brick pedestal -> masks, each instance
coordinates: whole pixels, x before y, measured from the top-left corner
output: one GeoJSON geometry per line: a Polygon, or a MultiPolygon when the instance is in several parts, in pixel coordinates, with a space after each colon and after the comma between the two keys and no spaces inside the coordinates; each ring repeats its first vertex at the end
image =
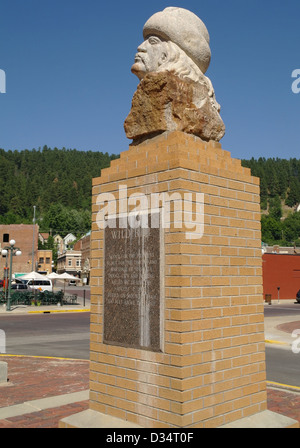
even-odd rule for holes
{"type": "Polygon", "coordinates": [[[145,427],[219,427],[266,411],[266,380],[262,280],[262,262],[260,220],[259,180],[251,175],[250,170],[245,168],[217,143],[207,142],[179,131],[161,135],[121,153],[120,159],[114,160],[109,168],[102,170],[101,177],[93,180],[93,221],[91,247],[92,270],[91,289],[90,415],[116,418],[125,425],[145,427]],[[118,199],[120,186],[126,186],[128,197],[134,193],[142,193],[148,197],[153,193],[182,194],[204,194],[204,223],[203,234],[199,239],[187,238],[187,228],[179,228],[172,220],[176,212],[171,206],[171,220],[169,228],[163,229],[163,244],[161,262],[163,289],[161,300],[162,305],[161,352],[103,343],[104,230],[99,229],[97,201],[101,193],[111,193],[118,199]]]}

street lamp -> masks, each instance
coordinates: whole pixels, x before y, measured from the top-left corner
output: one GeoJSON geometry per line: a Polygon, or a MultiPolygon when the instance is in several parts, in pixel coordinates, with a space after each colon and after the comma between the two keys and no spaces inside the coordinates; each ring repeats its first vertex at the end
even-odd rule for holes
{"type": "Polygon", "coordinates": [[[12,266],[13,256],[20,256],[22,253],[20,249],[16,247],[15,246],[16,242],[13,239],[9,241],[10,246],[6,246],[2,251],[2,256],[8,256],[8,253],[10,253],[10,259],[9,278],[9,286],[7,302],[7,311],[11,311],[11,305],[10,307],[11,298],[11,290],[12,270],[12,266]]]}

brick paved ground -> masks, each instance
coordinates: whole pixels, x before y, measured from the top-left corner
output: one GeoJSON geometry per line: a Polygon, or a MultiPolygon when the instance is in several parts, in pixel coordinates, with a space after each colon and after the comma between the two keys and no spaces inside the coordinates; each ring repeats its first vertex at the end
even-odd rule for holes
{"type": "Polygon", "coordinates": [[[293,332],[293,331],[300,328],[300,322],[298,321],[294,322],[289,322],[281,324],[276,327],[277,329],[289,334],[290,336],[293,332]]]}
{"type": "MultiPolygon", "coordinates": [[[[23,402],[86,390],[89,388],[89,361],[83,360],[68,360],[28,357],[0,356],[0,361],[8,362],[8,384],[0,386],[0,408],[23,403],[23,402]]],[[[0,420],[0,428],[57,428],[59,422],[62,418],[82,411],[88,408],[88,401],[84,401],[79,403],[75,403],[15,417],[11,417],[8,419],[0,420]]]]}
{"type": "MultiPolygon", "coordinates": [[[[8,362],[8,372],[9,382],[5,385],[0,386],[0,408],[17,404],[32,400],[85,390],[89,388],[89,361],[38,358],[5,356],[0,356],[0,361],[8,362]]],[[[0,421],[0,428],[58,428],[58,422],[63,418],[88,409],[88,401],[71,404],[6,419],[0,421]]],[[[300,421],[300,394],[281,389],[276,389],[268,387],[268,409],[300,421]]]]}
{"type": "Polygon", "coordinates": [[[279,390],[268,388],[268,409],[296,420],[300,422],[300,393],[296,393],[288,391],[283,390],[279,390]]]}
{"type": "Polygon", "coordinates": [[[0,407],[5,407],[37,399],[45,398],[89,389],[89,361],[83,360],[64,360],[52,358],[17,357],[11,356],[0,356],[0,361],[8,362],[8,382],[5,386],[0,386],[0,407]]]}

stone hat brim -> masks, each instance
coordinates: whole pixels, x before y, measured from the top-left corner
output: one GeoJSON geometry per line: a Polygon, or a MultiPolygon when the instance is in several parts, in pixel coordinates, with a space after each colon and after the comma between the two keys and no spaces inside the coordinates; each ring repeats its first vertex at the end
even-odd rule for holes
{"type": "Polygon", "coordinates": [[[155,35],[162,39],[174,42],[189,56],[204,74],[206,72],[209,66],[211,58],[211,53],[209,45],[209,33],[204,23],[193,13],[183,8],[169,7],[151,16],[145,24],[143,30],[144,39],[147,39],[150,35],[155,35]]]}

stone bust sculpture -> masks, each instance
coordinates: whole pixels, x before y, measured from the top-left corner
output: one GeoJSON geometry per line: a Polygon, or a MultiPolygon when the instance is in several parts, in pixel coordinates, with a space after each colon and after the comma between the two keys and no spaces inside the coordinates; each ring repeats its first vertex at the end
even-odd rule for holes
{"type": "Polygon", "coordinates": [[[182,8],[170,7],[153,15],[145,24],[143,30],[144,41],[139,47],[131,71],[138,77],[141,82],[133,99],[131,112],[127,118],[124,126],[127,137],[137,140],[168,130],[180,130],[200,136],[203,140],[220,140],[226,131],[220,116],[220,106],[217,102],[211,81],[205,75],[210,63],[211,55],[209,44],[209,35],[205,25],[194,13],[182,8]]]}

